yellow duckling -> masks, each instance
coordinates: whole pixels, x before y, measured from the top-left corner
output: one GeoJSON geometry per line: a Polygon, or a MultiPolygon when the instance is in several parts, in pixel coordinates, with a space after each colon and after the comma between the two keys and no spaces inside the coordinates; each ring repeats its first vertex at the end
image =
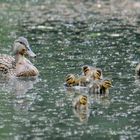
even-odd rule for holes
{"type": "Polygon", "coordinates": [[[80,96],[76,97],[73,103],[73,105],[76,110],[87,110],[88,108],[88,103],[89,105],[88,101],[88,97],[85,95],[78,95],[80,96]]]}
{"type": "Polygon", "coordinates": [[[73,74],[68,74],[66,77],[65,82],[67,83],[65,84],[67,87],[78,86],[85,86],[89,84],[90,83],[90,79],[85,76],[81,76],[77,77],[73,74]]]}
{"type": "Polygon", "coordinates": [[[136,66],[135,70],[136,76],[139,77],[140,75],[140,63],[136,66]]]}
{"type": "Polygon", "coordinates": [[[103,78],[102,70],[99,68],[92,67],[87,65],[86,65],[82,67],[82,71],[84,75],[93,79],[94,80],[98,80],[103,78]]]}
{"type": "Polygon", "coordinates": [[[74,97],[73,106],[73,111],[76,117],[78,117],[81,122],[87,122],[89,117],[90,112],[89,105],[89,101],[87,96],[83,95],[81,95],[77,96],[75,99],[74,97]]]}
{"type": "Polygon", "coordinates": [[[93,82],[89,89],[90,94],[91,93],[103,95],[107,96],[109,93],[109,88],[113,87],[112,86],[112,85],[111,81],[107,79],[102,79],[104,80],[98,80],[93,82]]]}
{"type": "Polygon", "coordinates": [[[14,41],[13,50],[13,54],[14,52],[15,57],[9,56],[10,55],[1,54],[0,57],[0,74],[5,77],[9,78],[16,77],[24,77],[37,76],[39,73],[36,67],[26,58],[25,59],[25,55],[27,55],[31,57],[36,57],[36,56],[33,52],[29,46],[29,44],[27,39],[23,37],[19,37],[18,39],[14,41]]]}

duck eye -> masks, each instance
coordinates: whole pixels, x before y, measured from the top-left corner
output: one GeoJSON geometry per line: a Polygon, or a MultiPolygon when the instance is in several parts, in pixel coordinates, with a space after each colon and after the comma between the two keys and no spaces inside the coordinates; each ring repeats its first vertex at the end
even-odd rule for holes
{"type": "Polygon", "coordinates": [[[20,44],[25,45],[23,42],[19,41],[20,44]]]}

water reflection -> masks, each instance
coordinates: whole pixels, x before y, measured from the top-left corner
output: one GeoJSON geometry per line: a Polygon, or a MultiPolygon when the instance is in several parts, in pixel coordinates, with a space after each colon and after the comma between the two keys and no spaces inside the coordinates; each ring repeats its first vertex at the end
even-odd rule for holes
{"type": "Polygon", "coordinates": [[[53,0],[35,1],[24,1],[21,6],[21,1],[15,4],[11,1],[0,2],[0,14],[1,22],[0,39],[1,37],[0,46],[1,52],[8,53],[9,45],[12,39],[22,34],[31,40],[33,48],[38,54],[36,65],[40,71],[40,76],[42,80],[37,82],[28,81],[15,84],[18,90],[14,87],[3,86],[0,90],[1,96],[1,106],[0,113],[2,116],[0,120],[1,123],[0,136],[5,139],[9,136],[20,139],[83,139],[89,135],[88,139],[138,139],[140,135],[139,131],[140,127],[139,114],[139,83],[134,77],[135,73],[134,70],[136,65],[139,61],[139,22],[139,2],[135,0],[132,1],[128,0],[121,1],[109,0],[104,1],[102,0],[86,0],[74,0],[70,1],[66,0],[57,1],[53,0]],[[91,107],[88,113],[78,114],[80,113],[73,109],[72,102],[75,97],[82,94],[87,95],[87,93],[78,89],[69,89],[65,91],[63,86],[64,78],[68,71],[71,73],[76,73],[80,71],[80,67],[85,64],[101,67],[106,76],[112,79],[114,87],[110,91],[109,98],[101,98],[88,95],[90,98],[91,107]],[[10,93],[15,94],[14,98],[10,93]],[[16,106],[12,107],[11,108],[11,104],[16,106]],[[8,46],[7,48],[2,46],[8,46]],[[37,97],[38,94],[40,98],[37,97]]]}
{"type": "Polygon", "coordinates": [[[35,94],[30,95],[30,96],[26,94],[29,90],[33,89],[34,84],[36,84],[39,80],[40,79],[32,78],[15,78],[5,81],[2,80],[0,85],[1,86],[1,90],[6,92],[6,91],[13,96],[13,103],[15,107],[19,109],[23,109],[28,110],[33,103],[36,97],[35,94]]]}

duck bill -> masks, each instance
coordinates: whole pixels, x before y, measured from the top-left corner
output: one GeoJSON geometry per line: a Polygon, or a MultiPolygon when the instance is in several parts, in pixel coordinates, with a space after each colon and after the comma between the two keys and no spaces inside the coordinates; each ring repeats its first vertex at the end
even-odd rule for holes
{"type": "Polygon", "coordinates": [[[31,57],[36,57],[36,55],[30,48],[27,52],[27,55],[31,57]]]}

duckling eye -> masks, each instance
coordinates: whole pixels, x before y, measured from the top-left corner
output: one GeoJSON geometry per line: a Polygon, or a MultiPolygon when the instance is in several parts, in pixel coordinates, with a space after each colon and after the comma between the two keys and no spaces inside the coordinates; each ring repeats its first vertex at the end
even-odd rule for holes
{"type": "Polygon", "coordinates": [[[66,81],[72,80],[71,79],[71,78],[67,78],[66,81]]]}
{"type": "Polygon", "coordinates": [[[89,70],[87,69],[83,70],[86,72],[89,70]]]}
{"type": "Polygon", "coordinates": [[[101,76],[101,71],[97,70],[98,77],[99,76],[101,76]]]}

